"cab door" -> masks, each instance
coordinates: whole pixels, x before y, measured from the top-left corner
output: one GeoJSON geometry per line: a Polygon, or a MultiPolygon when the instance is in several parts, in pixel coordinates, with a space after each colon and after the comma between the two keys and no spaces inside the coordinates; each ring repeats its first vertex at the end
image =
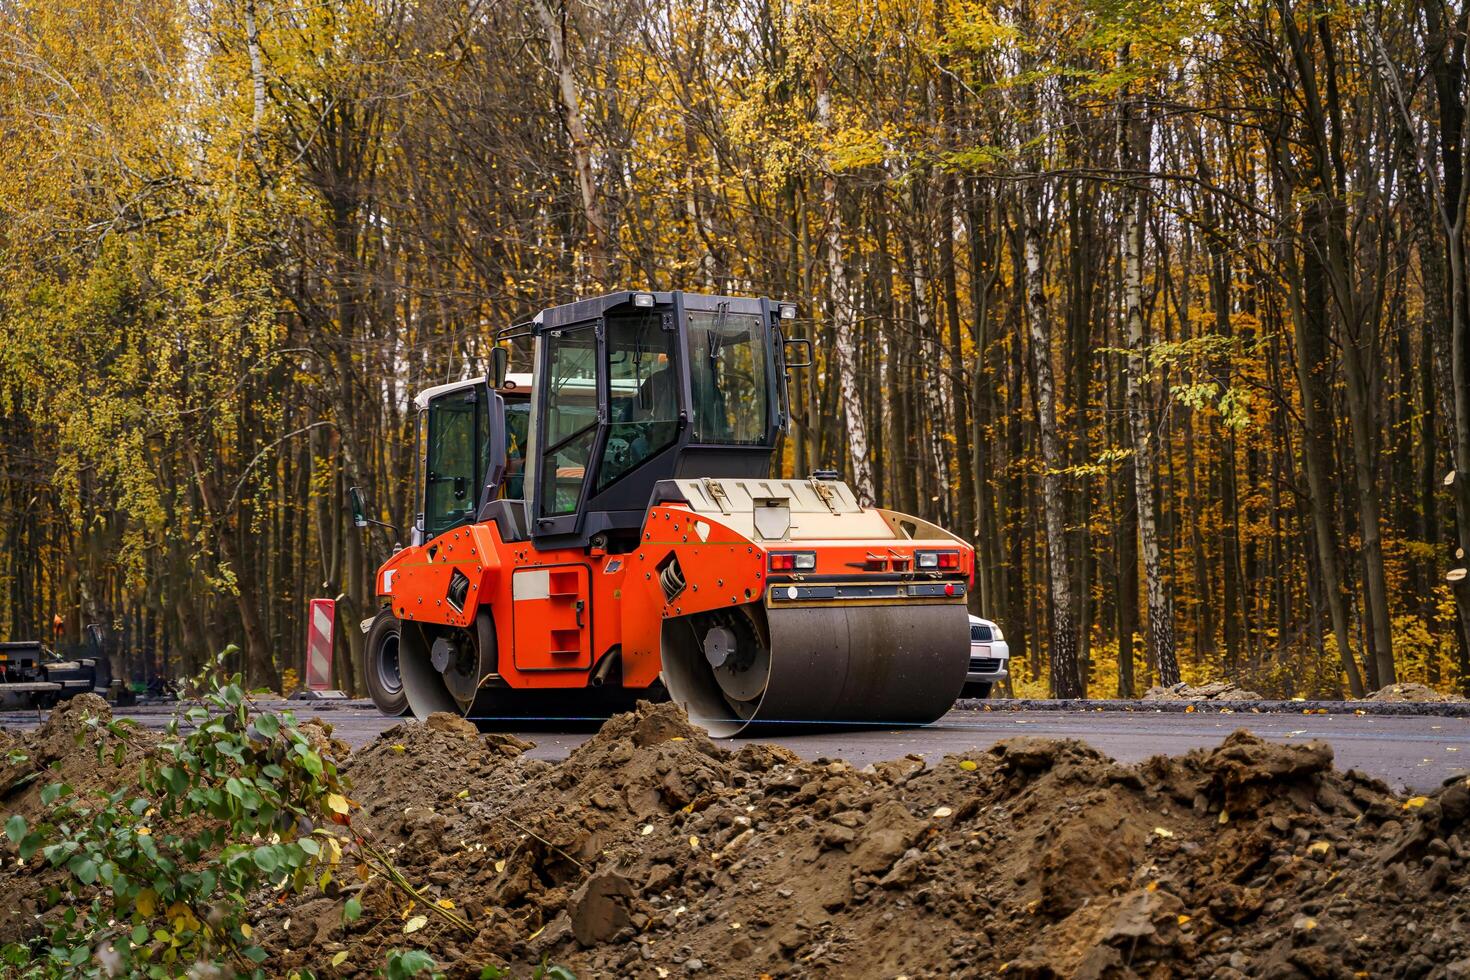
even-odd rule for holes
{"type": "Polygon", "coordinates": [[[473,385],[432,398],[428,403],[423,462],[424,484],[424,535],[427,540],[475,520],[488,463],[489,412],[483,385],[473,385]]]}
{"type": "Polygon", "coordinates": [[[514,635],[513,659],[516,669],[522,671],[585,670],[591,667],[592,641],[588,566],[580,564],[565,564],[517,569],[512,576],[512,611],[514,635]]]}
{"type": "Polygon", "coordinates": [[[543,357],[536,395],[538,408],[532,419],[532,450],[538,458],[534,459],[533,485],[527,488],[531,501],[532,534],[537,537],[574,533],[580,521],[589,477],[600,449],[604,399],[602,388],[607,382],[601,370],[601,320],[558,328],[537,341],[543,357]]]}

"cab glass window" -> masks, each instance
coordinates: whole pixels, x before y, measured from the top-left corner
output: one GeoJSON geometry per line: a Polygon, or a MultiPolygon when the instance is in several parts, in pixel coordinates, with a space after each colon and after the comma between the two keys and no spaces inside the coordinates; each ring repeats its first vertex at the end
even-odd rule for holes
{"type": "Polygon", "coordinates": [[[552,332],[548,337],[545,423],[546,432],[542,442],[545,448],[540,467],[537,508],[543,518],[575,513],[596,433],[597,413],[597,348],[594,331],[587,327],[552,332]]]}
{"type": "Polygon", "coordinates": [[[631,313],[611,316],[607,319],[605,333],[607,349],[610,405],[609,435],[599,469],[596,489],[600,491],[674,442],[678,432],[679,373],[676,369],[675,335],[663,327],[663,314],[648,310],[637,310],[631,313]]]}
{"type": "Polygon", "coordinates": [[[427,430],[428,443],[425,463],[425,531],[429,538],[473,520],[480,493],[480,482],[486,468],[488,445],[486,420],[488,410],[474,388],[438,397],[429,404],[427,430]]]}
{"type": "Polygon", "coordinates": [[[722,311],[688,313],[688,335],[692,399],[691,414],[694,443],[757,445],[766,443],[768,424],[767,330],[760,317],[722,311]]]}
{"type": "Polygon", "coordinates": [[[503,497],[517,500],[524,498],[525,453],[528,436],[531,402],[525,399],[507,400],[505,406],[507,460],[503,497]]]}

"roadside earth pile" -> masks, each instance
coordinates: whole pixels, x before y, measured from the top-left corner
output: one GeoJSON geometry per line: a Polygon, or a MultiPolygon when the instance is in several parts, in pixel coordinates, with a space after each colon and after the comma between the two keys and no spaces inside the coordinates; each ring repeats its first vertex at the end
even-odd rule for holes
{"type": "MultiPolygon", "coordinates": [[[[1334,770],[1325,744],[1277,745],[1239,731],[1211,750],[1122,767],[1078,742],[1020,738],[930,765],[911,757],[858,770],[834,759],[800,760],[784,749],[753,743],[715,744],[670,704],[648,705],[613,719],[560,764],[530,758],[526,743],[443,716],[397,726],[352,755],[345,771],[354,783],[351,828],[377,844],[422,895],[412,904],[379,873],[363,881],[346,868],[322,890],[258,896],[252,916],[273,977],[307,966],[323,977],[371,975],[392,949],[425,948],[450,976],[476,976],[485,965],[507,965],[520,977],[542,962],[564,964],[581,977],[922,977],[999,975],[1026,977],[1461,977],[1470,975],[1470,790],[1462,779],[1429,796],[1403,800],[1375,780],[1334,770]],[[430,905],[451,909],[470,923],[466,932],[432,912],[430,905]],[[362,903],[362,917],[343,922],[347,899],[362,903]]],[[[14,898],[38,880],[5,861],[0,897],[14,898]]]]}
{"type": "Polygon", "coordinates": [[[367,971],[391,948],[422,945],[453,975],[491,963],[562,963],[584,976],[969,976],[999,973],[1023,977],[1234,976],[1470,976],[1470,787],[1462,780],[1429,797],[1402,801],[1376,780],[1334,770],[1327,745],[1282,746],[1239,731],[1214,750],[1123,767],[1078,742],[1020,739],[928,766],[913,757],[859,770],[835,760],[801,761],[785,750],[761,744],[716,745],[669,703],[615,718],[560,765],[528,758],[514,739],[480,735],[456,720],[402,724],[356,754],[349,769],[362,810],[353,821],[388,847],[407,876],[467,915],[475,931],[466,936],[432,916],[410,936],[401,927],[419,913],[375,878],[359,897],[376,914],[344,927],[330,904],[263,909],[260,921],[284,967],[317,966],[346,951],[339,972],[367,971]]]}
{"type": "Polygon", "coordinates": [[[1458,694],[1440,692],[1421,683],[1408,682],[1386,686],[1368,695],[1364,700],[1392,703],[1463,703],[1468,699],[1458,694]]]}
{"type": "MultiPolygon", "coordinates": [[[[135,779],[152,736],[140,732],[137,745],[122,745],[104,731],[90,728],[87,719],[111,720],[111,707],[98,695],[86,693],[58,704],[39,729],[22,733],[0,728],[0,820],[18,812],[33,824],[49,809],[41,803],[41,791],[50,783],[68,784],[85,794],[110,791],[135,779]]],[[[52,908],[45,895],[49,887],[60,884],[67,873],[36,859],[23,866],[14,859],[15,848],[7,840],[0,877],[0,944],[27,939],[37,932],[37,916],[52,908]]]]}
{"type": "Polygon", "coordinates": [[[1215,681],[1197,685],[1191,685],[1183,682],[1165,687],[1157,686],[1149,689],[1141,700],[1146,701],[1229,701],[1262,700],[1264,696],[1255,691],[1243,688],[1230,681],[1215,681]]]}

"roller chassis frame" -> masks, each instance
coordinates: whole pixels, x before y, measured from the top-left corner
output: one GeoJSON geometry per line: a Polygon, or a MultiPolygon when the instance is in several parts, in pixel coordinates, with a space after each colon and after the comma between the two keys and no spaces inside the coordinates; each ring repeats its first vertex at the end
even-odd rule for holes
{"type": "MultiPolygon", "coordinates": [[[[634,550],[615,553],[594,545],[541,549],[530,541],[504,540],[495,521],[466,525],[393,555],[377,573],[378,598],[401,623],[400,659],[424,661],[434,640],[453,630],[482,635],[480,696],[474,701],[450,698],[412,705],[416,715],[443,709],[482,718],[516,704],[516,693],[598,690],[630,700],[666,680],[675,699],[700,699],[669,674],[670,631],[700,615],[739,609],[759,622],[779,623],[781,632],[803,646],[796,654],[772,643],[773,674],[789,669],[815,712],[787,703],[760,727],[814,723],[923,724],[943,713],[961,690],[968,661],[967,595],[974,553],[959,539],[915,517],[858,506],[847,486],[837,481],[703,480],[659,483],[634,550]],[[905,536],[883,539],[803,538],[800,526],[768,539],[756,528],[755,501],[819,500],[826,511],[811,520],[825,535],[861,514],[870,532],[881,524],[905,536]],[[807,640],[840,626],[849,632],[884,633],[883,623],[902,620],[903,629],[889,637],[893,650],[868,650],[861,665],[831,648],[812,654],[807,640]],[[771,552],[813,552],[815,568],[800,574],[770,572],[771,552]],[[938,548],[959,553],[958,567],[942,572],[917,570],[916,552],[938,548]],[[451,599],[451,584],[464,578],[462,608],[451,599]],[[944,624],[942,634],[924,627],[925,617],[944,624]],[[751,501],[751,506],[732,511],[731,497],[751,501]],[[813,687],[831,689],[831,698],[812,698],[813,687]],[[671,565],[680,570],[672,587],[664,573],[671,565]],[[846,711],[845,699],[861,697],[864,703],[846,711]]],[[[686,709],[719,736],[751,729],[746,717],[686,701],[686,709]]],[[[810,502],[796,516],[819,509],[810,502]]]]}

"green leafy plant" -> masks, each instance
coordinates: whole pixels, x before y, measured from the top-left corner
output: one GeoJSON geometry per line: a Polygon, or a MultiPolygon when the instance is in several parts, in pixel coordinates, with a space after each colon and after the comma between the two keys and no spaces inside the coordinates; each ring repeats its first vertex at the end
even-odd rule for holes
{"type": "MultiPolygon", "coordinates": [[[[338,838],[320,825],[343,824],[350,805],[333,761],[320,755],[290,714],[257,713],[238,676],[205,674],[200,702],[183,713],[191,730],[181,735],[178,719],[171,722],[164,739],[147,754],[136,783],[113,791],[82,795],[66,784],[48,784],[40,795],[48,817],[32,827],[18,814],[6,820],[4,831],[26,862],[38,855],[51,866],[65,870],[62,914],[50,922],[49,942],[40,948],[6,948],[3,961],[31,976],[73,975],[84,969],[104,975],[173,976],[201,963],[219,963],[241,974],[265,976],[260,966],[266,957],[244,915],[247,896],[263,886],[299,890],[314,882],[324,888],[344,852],[338,838]]],[[[86,720],[95,736],[110,735],[118,765],[140,737],[131,721],[86,720]]],[[[97,737],[99,762],[110,740],[97,737]]],[[[235,650],[232,646],[218,657],[216,668],[235,650]]]]}
{"type": "Polygon", "coordinates": [[[428,953],[422,950],[413,950],[407,951],[393,950],[388,953],[385,972],[388,980],[406,980],[427,971],[433,979],[444,975],[435,971],[436,963],[428,953]]]}
{"type": "MultiPolygon", "coordinates": [[[[196,972],[204,964],[223,968],[223,975],[272,976],[245,912],[251,895],[264,887],[299,892],[313,886],[325,890],[347,865],[364,881],[377,876],[406,899],[468,936],[476,930],[446,901],[435,901],[416,887],[362,829],[350,827],[355,806],[331,758],[321,755],[290,713],[259,712],[238,675],[224,676],[220,667],[236,649],[230,646],[194,683],[200,697],[181,717],[170,723],[161,742],[145,741],[131,720],[86,719],[79,743],[93,736],[101,763],[111,747],[113,764],[124,766],[133,747],[144,754],[140,771],[120,789],[83,794],[62,783],[47,784],[39,795],[47,818],[31,826],[20,813],[6,818],[2,830],[26,863],[38,858],[65,875],[48,898],[62,910],[48,921],[49,935],[33,944],[0,946],[0,976],[69,977],[78,975],[172,977],[196,972]]],[[[392,980],[439,972],[425,950],[393,951],[381,971],[392,980]]],[[[351,923],[364,916],[363,900],[354,894],[343,900],[342,921],[351,923]]],[[[532,976],[549,980],[574,980],[570,971],[543,963],[532,976]]],[[[292,977],[310,980],[315,974],[303,969],[292,977]]]]}

